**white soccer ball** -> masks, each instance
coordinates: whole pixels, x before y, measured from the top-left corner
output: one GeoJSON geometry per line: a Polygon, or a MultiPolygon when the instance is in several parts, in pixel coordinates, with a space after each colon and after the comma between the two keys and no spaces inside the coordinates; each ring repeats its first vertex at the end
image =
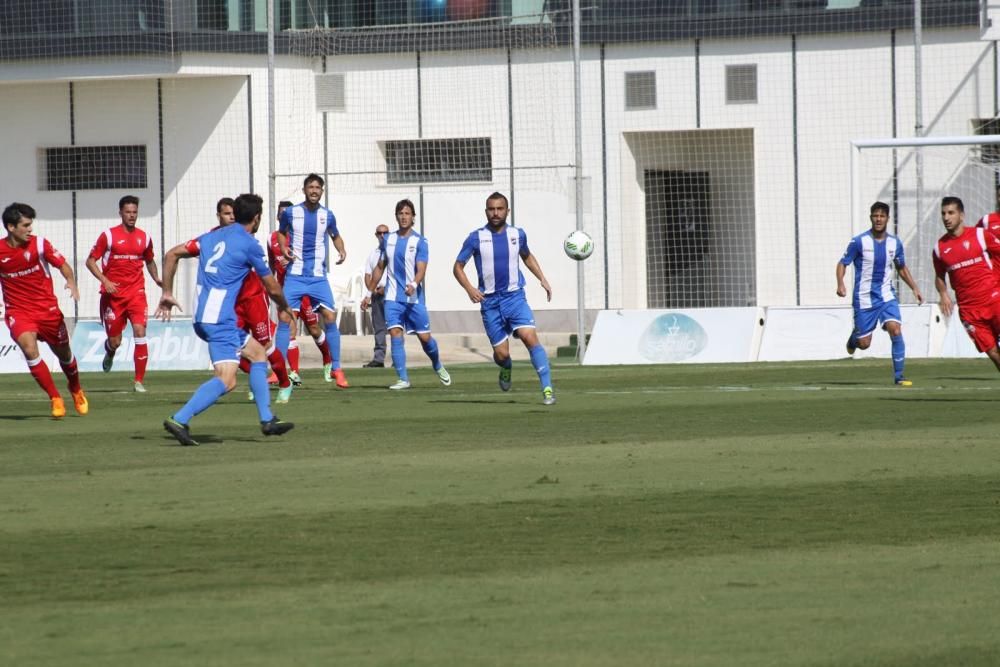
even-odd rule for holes
{"type": "Polygon", "coordinates": [[[571,259],[579,261],[587,259],[592,253],[594,249],[594,243],[591,237],[585,232],[581,230],[575,230],[568,235],[564,241],[564,251],[571,259]]]}

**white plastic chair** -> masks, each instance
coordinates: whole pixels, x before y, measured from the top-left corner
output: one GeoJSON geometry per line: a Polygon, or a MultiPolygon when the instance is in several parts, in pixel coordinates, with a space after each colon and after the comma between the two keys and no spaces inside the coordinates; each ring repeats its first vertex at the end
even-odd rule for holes
{"type": "Polygon", "coordinates": [[[337,310],[336,323],[339,330],[344,312],[349,311],[354,314],[356,335],[364,335],[363,328],[363,312],[361,308],[361,303],[366,293],[363,272],[359,271],[350,276],[346,284],[341,287],[333,284],[335,302],[337,310]]]}

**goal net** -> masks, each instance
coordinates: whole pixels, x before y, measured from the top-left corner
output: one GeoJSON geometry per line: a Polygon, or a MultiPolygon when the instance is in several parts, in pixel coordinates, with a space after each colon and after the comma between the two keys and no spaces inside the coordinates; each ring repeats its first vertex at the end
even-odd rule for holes
{"type": "MultiPolygon", "coordinates": [[[[940,204],[944,196],[955,196],[962,199],[966,213],[966,225],[974,225],[982,215],[998,209],[997,191],[1000,175],[1000,136],[957,136],[916,139],[884,138],[852,141],[851,182],[851,235],[869,229],[869,206],[877,200],[889,204],[891,211],[889,231],[900,238],[904,246],[907,263],[926,301],[936,302],[938,298],[934,285],[935,274],[931,257],[934,245],[944,231],[941,223],[940,204]]],[[[914,303],[914,297],[907,287],[896,291],[902,303],[914,303]]]]}

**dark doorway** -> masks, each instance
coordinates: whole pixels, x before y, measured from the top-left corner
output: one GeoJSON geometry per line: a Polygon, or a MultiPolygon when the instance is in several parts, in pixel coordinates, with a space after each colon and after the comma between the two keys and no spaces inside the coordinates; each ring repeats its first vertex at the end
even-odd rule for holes
{"type": "Polygon", "coordinates": [[[706,171],[646,170],[644,174],[646,227],[647,306],[651,308],[691,308],[717,305],[711,300],[705,273],[711,240],[710,176],[706,171]]]}

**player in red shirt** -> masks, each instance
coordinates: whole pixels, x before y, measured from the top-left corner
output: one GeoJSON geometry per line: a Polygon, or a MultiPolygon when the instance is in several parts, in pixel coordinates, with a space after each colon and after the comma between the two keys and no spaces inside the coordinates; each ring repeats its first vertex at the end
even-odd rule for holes
{"type": "Polygon", "coordinates": [[[133,358],[135,367],[134,388],[136,392],[145,393],[143,382],[148,358],[148,347],[146,339],[147,307],[143,269],[144,265],[157,286],[162,286],[154,259],[152,240],[145,231],[136,226],[139,203],[138,197],[127,195],[119,199],[119,215],[122,223],[105,231],[98,237],[86,261],[86,266],[101,284],[100,313],[107,337],[102,368],[106,373],[111,371],[116,350],[120,347],[126,322],[131,322],[134,346],[133,358]]]}
{"type": "MultiPolygon", "coordinates": [[[[996,193],[998,206],[998,210],[985,215],[977,222],[976,226],[984,228],[990,231],[1000,239],[1000,188],[996,193]]],[[[994,262],[994,273],[1000,283],[1000,262],[994,262]]]]}
{"type": "Polygon", "coordinates": [[[55,354],[67,379],[76,410],[82,416],[89,412],[89,403],[81,387],[77,363],[69,344],[69,335],[52,286],[51,267],[55,267],[66,279],[66,287],[74,300],[79,301],[79,294],[73,271],[64,258],[46,239],[32,234],[32,225],[37,213],[31,206],[21,203],[12,203],[3,211],[2,218],[7,235],[0,244],[0,288],[3,292],[4,318],[13,339],[22,351],[31,374],[50,398],[52,418],[65,417],[66,411],[63,400],[55,386],[49,368],[39,353],[38,340],[46,342],[55,354]]]}
{"type": "Polygon", "coordinates": [[[947,318],[951,315],[954,305],[945,282],[946,273],[957,298],[960,320],[979,351],[984,352],[1000,371],[1000,350],[996,344],[1000,335],[1000,291],[994,270],[995,263],[1000,262],[1000,239],[983,227],[964,227],[964,205],[961,199],[949,196],[942,199],[941,208],[942,221],[946,232],[937,242],[933,250],[933,261],[936,275],[935,284],[940,296],[940,309],[947,318]]]}
{"type": "MultiPolygon", "coordinates": [[[[275,403],[288,403],[292,391],[292,387],[283,356],[274,346],[272,341],[273,327],[270,317],[268,296],[260,279],[254,271],[250,271],[244,280],[235,307],[237,319],[237,327],[251,334],[265,349],[268,360],[277,379],[279,388],[275,403]]],[[[195,257],[201,253],[197,237],[172,248],[165,254],[164,265],[165,274],[168,266],[172,269],[180,258],[195,257]]],[[[231,224],[235,221],[234,212],[234,200],[227,197],[217,201],[216,211],[219,227],[231,224]]],[[[241,358],[240,367],[244,372],[250,373],[250,361],[241,358]]]]}
{"type": "MultiPolygon", "coordinates": [[[[302,298],[298,315],[305,325],[321,354],[324,367],[323,375],[326,382],[332,382],[332,357],[327,344],[325,331],[320,325],[320,317],[312,308],[310,299],[306,296],[302,298]]],[[[283,256],[278,238],[278,234],[275,230],[269,237],[268,249],[268,262],[279,283],[283,286],[288,261],[283,256]]],[[[289,374],[294,385],[301,385],[301,379],[299,375],[299,351],[296,336],[292,336],[288,347],[288,363],[291,370],[289,374]]],[[[277,216],[279,222],[284,209],[294,204],[289,201],[284,200],[279,202],[277,216]]],[[[297,326],[292,328],[297,331],[297,326]]]]}

